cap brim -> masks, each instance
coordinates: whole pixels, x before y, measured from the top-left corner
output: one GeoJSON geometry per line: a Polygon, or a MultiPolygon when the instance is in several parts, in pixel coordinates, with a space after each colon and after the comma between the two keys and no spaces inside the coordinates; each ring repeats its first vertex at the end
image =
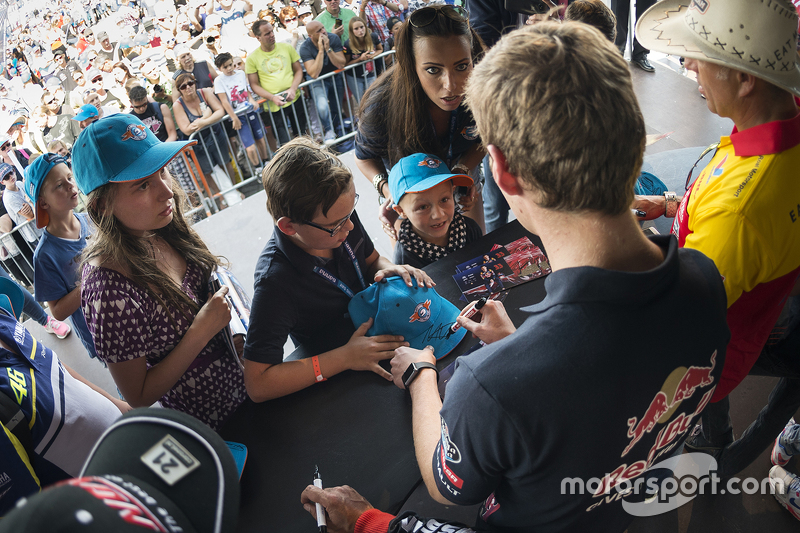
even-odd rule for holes
{"type": "Polygon", "coordinates": [[[49,213],[38,205],[38,201],[37,200],[35,211],[35,221],[36,227],[40,229],[46,227],[49,223],[49,213]]]}
{"type": "Polygon", "coordinates": [[[82,121],[86,120],[93,117],[98,117],[98,113],[92,114],[90,114],[82,112],[73,117],[72,119],[79,122],[82,121]]]}
{"type": "Polygon", "coordinates": [[[685,22],[688,0],[661,0],[641,15],[636,25],[636,37],[644,48],[672,55],[705,61],[746,72],[788,91],[800,98],[800,65],[796,60],[793,71],[781,77],[768,77],[764,71],[752,68],[745,63],[734,62],[730,54],[722,55],[710,45],[698,37],[685,22]]]}
{"type": "Polygon", "coordinates": [[[154,145],[150,148],[136,160],[129,165],[115,176],[108,180],[108,182],[121,182],[136,181],[153,174],[165,166],[187,146],[195,145],[197,141],[179,141],[165,142],[154,145]]]}
{"type": "Polygon", "coordinates": [[[448,180],[452,179],[454,184],[458,186],[473,186],[474,181],[470,176],[463,174],[437,174],[418,182],[415,186],[406,190],[405,193],[417,193],[426,191],[431,189],[448,180]]]}

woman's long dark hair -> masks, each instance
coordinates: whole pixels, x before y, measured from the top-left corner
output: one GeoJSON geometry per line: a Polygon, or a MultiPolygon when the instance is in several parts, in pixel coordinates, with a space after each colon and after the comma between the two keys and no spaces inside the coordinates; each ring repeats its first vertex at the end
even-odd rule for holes
{"type": "MultiPolygon", "coordinates": [[[[467,19],[456,20],[438,12],[430,24],[422,27],[415,27],[407,21],[403,23],[396,35],[396,49],[395,64],[368,89],[363,98],[359,113],[363,113],[370,102],[372,93],[381,92],[387,104],[377,107],[383,112],[388,141],[387,151],[390,164],[394,165],[401,158],[414,153],[439,153],[443,150],[431,126],[429,99],[423,90],[417,73],[413,45],[416,40],[427,37],[464,37],[469,40],[473,63],[477,62],[484,51],[483,41],[471,27],[467,19]]],[[[452,6],[438,5],[422,8],[418,11],[452,9],[452,6]]]]}

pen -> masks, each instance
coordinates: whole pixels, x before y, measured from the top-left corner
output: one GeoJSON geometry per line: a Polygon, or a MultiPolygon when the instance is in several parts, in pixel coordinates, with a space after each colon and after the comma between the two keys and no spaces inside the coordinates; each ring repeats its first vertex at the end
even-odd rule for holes
{"type": "Polygon", "coordinates": [[[646,216],[646,212],[641,210],[633,209],[631,209],[634,215],[641,218],[646,216]]]}
{"type": "MultiPolygon", "coordinates": [[[[325,516],[325,510],[320,503],[315,503],[316,507],[316,511],[318,528],[319,533],[327,533],[327,528],[325,516]]],[[[322,483],[321,477],[319,473],[318,465],[315,465],[315,470],[313,480],[313,485],[321,489],[323,488],[322,483]]]]}
{"type": "MultiPolygon", "coordinates": [[[[483,297],[469,305],[463,315],[466,318],[470,318],[476,314],[487,302],[487,297],[483,297]]],[[[451,327],[451,332],[455,333],[461,326],[457,321],[451,327]]]]}

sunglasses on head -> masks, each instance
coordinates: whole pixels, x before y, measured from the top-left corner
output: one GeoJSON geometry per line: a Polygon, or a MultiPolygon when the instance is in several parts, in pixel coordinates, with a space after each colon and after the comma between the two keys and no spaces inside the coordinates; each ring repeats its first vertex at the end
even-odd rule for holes
{"type": "Polygon", "coordinates": [[[413,12],[408,19],[409,23],[414,27],[421,28],[430,25],[440,15],[444,16],[456,22],[465,23],[469,21],[469,14],[467,10],[459,6],[448,6],[450,5],[439,8],[435,7],[428,7],[419,9],[413,12]]]}
{"type": "Polygon", "coordinates": [[[180,86],[179,85],[179,90],[184,90],[189,87],[195,86],[196,82],[194,81],[188,81],[186,82],[180,86]]]}

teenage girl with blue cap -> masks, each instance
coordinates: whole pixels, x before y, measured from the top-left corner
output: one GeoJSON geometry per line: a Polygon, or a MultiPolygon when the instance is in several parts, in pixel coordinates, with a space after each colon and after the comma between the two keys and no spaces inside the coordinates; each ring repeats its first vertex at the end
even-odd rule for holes
{"type": "Polygon", "coordinates": [[[80,135],[73,148],[73,168],[78,186],[88,197],[87,211],[98,229],[84,252],[82,275],[82,305],[98,356],[105,361],[121,393],[133,407],[148,406],[158,401],[164,406],[188,413],[217,430],[245,398],[243,375],[236,362],[227,354],[224,339],[219,333],[231,320],[231,312],[225,300],[226,287],[214,294],[208,294],[208,278],[219,262],[184,218],[185,197],[180,187],[172,178],[166,166],[189,142],[162,143],[134,115],[118,114],[92,123],[80,135]]]}

